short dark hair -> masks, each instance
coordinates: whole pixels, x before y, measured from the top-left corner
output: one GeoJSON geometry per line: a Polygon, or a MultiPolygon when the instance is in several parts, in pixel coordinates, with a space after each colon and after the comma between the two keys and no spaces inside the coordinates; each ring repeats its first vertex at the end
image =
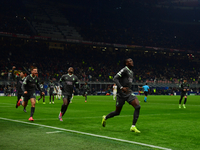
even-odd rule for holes
{"type": "Polygon", "coordinates": [[[31,68],[31,72],[33,69],[37,69],[37,67],[33,66],[31,68]]]}
{"type": "Polygon", "coordinates": [[[20,71],[24,74],[27,72],[24,71],[20,71]]]}
{"type": "Polygon", "coordinates": [[[128,59],[132,59],[130,58],[128,58],[124,60],[124,64],[126,67],[126,63],[128,59]]]}
{"type": "Polygon", "coordinates": [[[124,61],[124,65],[126,66],[126,63],[129,58],[126,58],[124,61]]]}

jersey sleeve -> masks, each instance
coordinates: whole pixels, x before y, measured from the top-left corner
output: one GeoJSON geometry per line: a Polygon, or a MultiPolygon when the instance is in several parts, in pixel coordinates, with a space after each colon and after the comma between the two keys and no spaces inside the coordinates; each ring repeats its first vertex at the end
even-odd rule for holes
{"type": "Polygon", "coordinates": [[[77,80],[75,80],[75,84],[79,84],[78,79],[77,75],[75,79],[77,80]]]}
{"type": "Polygon", "coordinates": [[[62,83],[63,79],[63,75],[62,75],[59,81],[59,83],[62,83]]]}
{"type": "Polygon", "coordinates": [[[39,79],[37,77],[36,85],[39,91],[42,92],[39,82],[39,79]]]}
{"type": "Polygon", "coordinates": [[[119,81],[120,78],[123,77],[126,72],[126,70],[124,68],[122,69],[114,76],[113,80],[120,89],[122,86],[119,81]]]}
{"type": "Polygon", "coordinates": [[[21,86],[22,90],[22,91],[26,91],[25,86],[27,84],[29,76],[27,76],[24,80],[22,84],[22,88],[21,86]]]}

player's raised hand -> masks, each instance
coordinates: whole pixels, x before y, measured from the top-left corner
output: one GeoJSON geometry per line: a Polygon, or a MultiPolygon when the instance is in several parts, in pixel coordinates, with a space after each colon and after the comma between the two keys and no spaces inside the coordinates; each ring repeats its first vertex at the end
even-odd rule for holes
{"type": "Polygon", "coordinates": [[[24,94],[27,94],[27,91],[24,91],[24,94]]]}
{"type": "Polygon", "coordinates": [[[121,90],[125,93],[127,93],[128,89],[128,87],[123,87],[121,90]]]}

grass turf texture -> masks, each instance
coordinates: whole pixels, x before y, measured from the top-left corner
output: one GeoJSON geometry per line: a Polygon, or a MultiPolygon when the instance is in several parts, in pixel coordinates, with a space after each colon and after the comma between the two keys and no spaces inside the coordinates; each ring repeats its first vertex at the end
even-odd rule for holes
{"type": "MultiPolygon", "coordinates": [[[[33,117],[35,119],[34,123],[79,131],[106,136],[153,145],[172,149],[189,150],[200,149],[200,125],[199,113],[200,107],[200,96],[188,96],[188,100],[186,105],[187,109],[179,109],[178,106],[179,96],[148,96],[147,103],[143,103],[144,96],[138,96],[141,107],[140,116],[136,126],[141,132],[141,134],[137,134],[129,131],[132,121],[134,109],[129,104],[125,104],[120,115],[107,120],[107,123],[105,128],[101,126],[102,115],[106,115],[115,109],[115,102],[112,98],[112,96],[88,96],[88,102],[84,103],[84,97],[80,96],[75,96],[72,104],[70,104],[62,122],[58,121],[58,115],[62,104],[62,100],[55,100],[55,104],[48,104],[50,98],[46,96],[46,105],[42,104],[42,99],[36,106],[35,113],[33,117]]],[[[58,130],[14,122],[7,121],[0,119],[0,149],[62,149],[142,149],[154,149],[148,147],[127,143],[105,139],[90,136],[67,132],[61,132],[49,134],[45,132],[53,132],[58,130]]],[[[23,108],[21,105],[17,110],[15,107],[16,97],[0,97],[0,117],[29,122],[28,119],[30,115],[30,100],[27,109],[27,113],[23,113],[23,108]]]]}

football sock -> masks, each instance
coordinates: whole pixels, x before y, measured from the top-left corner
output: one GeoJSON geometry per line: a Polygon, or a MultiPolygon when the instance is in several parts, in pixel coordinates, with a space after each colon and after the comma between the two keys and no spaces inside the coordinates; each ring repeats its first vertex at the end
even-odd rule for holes
{"type": "Polygon", "coordinates": [[[134,107],[136,108],[135,109],[133,117],[133,124],[131,125],[135,125],[139,117],[140,107],[142,106],[138,105],[134,107]]]}
{"type": "Polygon", "coordinates": [[[145,95],[144,101],[145,99],[145,103],[147,101],[147,97],[145,95]]]}
{"type": "Polygon", "coordinates": [[[31,112],[30,117],[32,117],[34,113],[35,109],[35,107],[31,107],[31,112]]]}
{"type": "Polygon", "coordinates": [[[45,99],[43,97],[43,102],[45,102],[45,99]]]}
{"type": "Polygon", "coordinates": [[[39,101],[41,98],[38,99],[38,100],[39,101]]]}
{"type": "Polygon", "coordinates": [[[22,105],[23,101],[20,101],[20,105],[22,105]]]}
{"type": "Polygon", "coordinates": [[[106,119],[111,118],[120,114],[120,112],[114,111],[110,113],[106,116],[105,120],[106,119]]]}
{"type": "Polygon", "coordinates": [[[87,100],[87,94],[85,97],[85,100],[87,100]]]}
{"type": "Polygon", "coordinates": [[[50,96],[50,103],[51,101],[51,94],[50,96]]]}
{"type": "Polygon", "coordinates": [[[181,97],[179,101],[179,104],[181,104],[182,100],[183,97],[181,97]]]}
{"type": "Polygon", "coordinates": [[[64,105],[64,103],[61,108],[62,117],[64,115],[68,107],[68,105],[64,105]]]}
{"type": "Polygon", "coordinates": [[[187,101],[187,97],[186,99],[185,97],[184,103],[185,105],[187,101]]]}

